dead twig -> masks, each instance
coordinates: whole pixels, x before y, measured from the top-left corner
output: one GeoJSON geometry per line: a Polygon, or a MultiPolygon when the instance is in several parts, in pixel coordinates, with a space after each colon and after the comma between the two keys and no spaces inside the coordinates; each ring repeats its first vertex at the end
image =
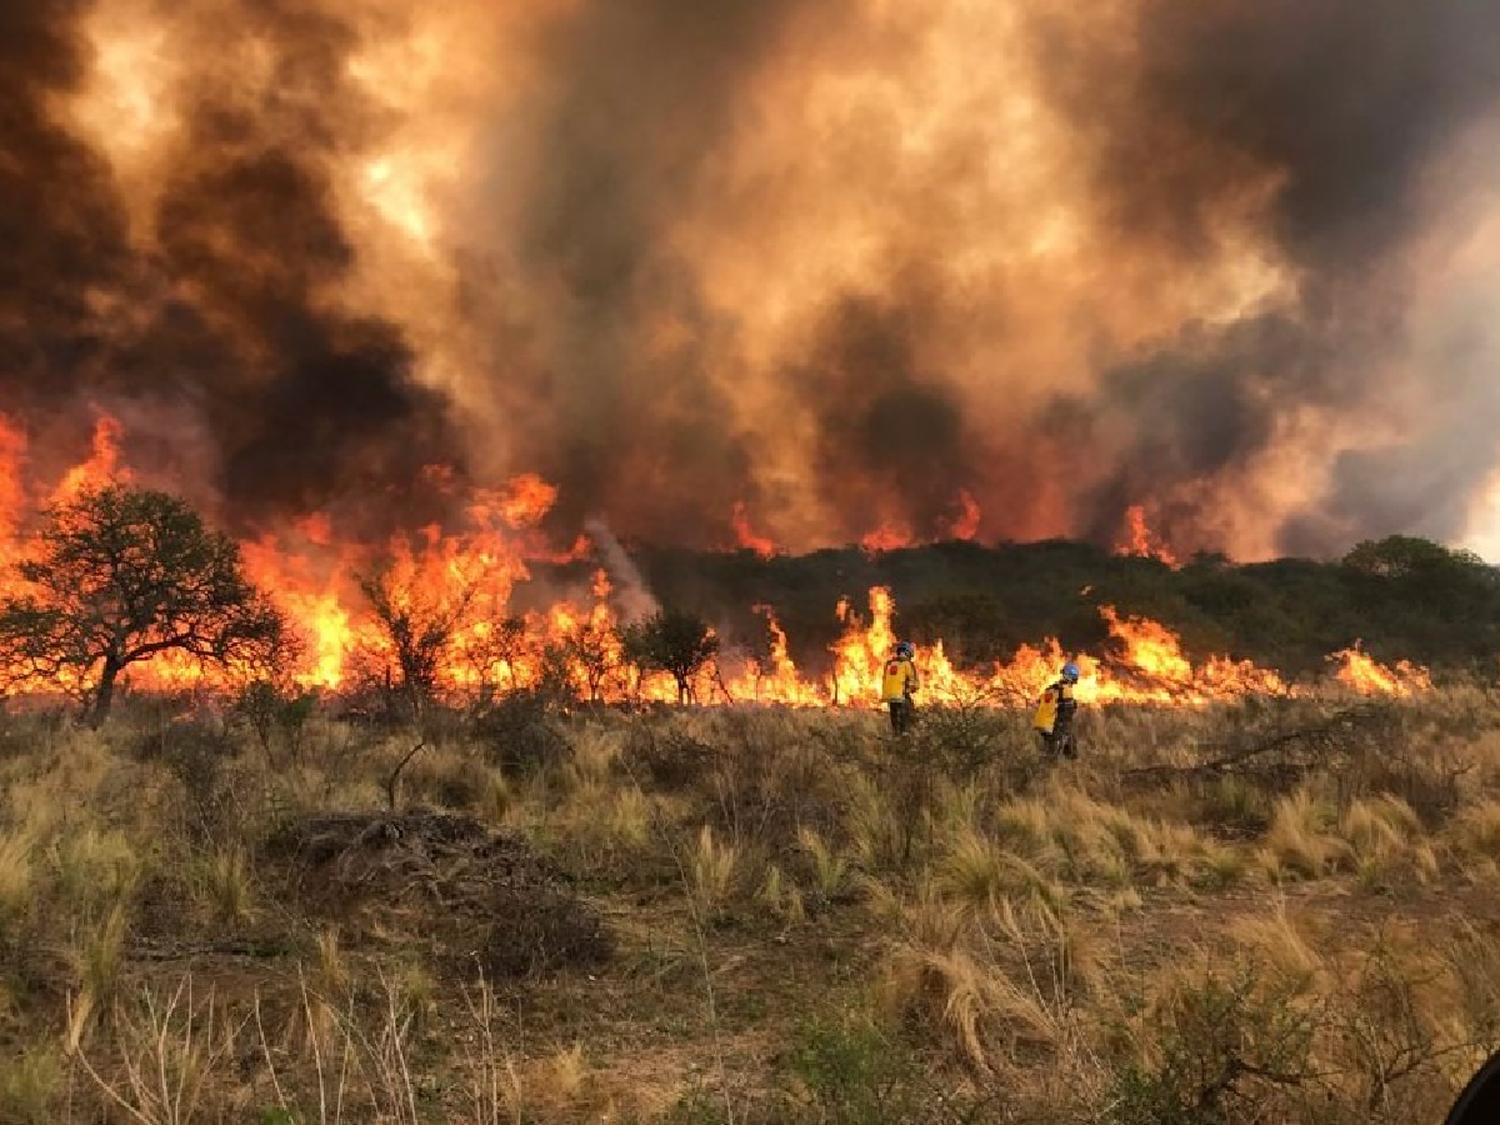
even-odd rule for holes
{"type": "MultiPolygon", "coordinates": [[[[1213,778],[1237,772],[1273,753],[1300,746],[1335,749],[1337,736],[1348,734],[1381,713],[1381,709],[1372,704],[1339,710],[1322,722],[1279,732],[1244,748],[1228,752],[1217,758],[1187,766],[1164,764],[1132,768],[1122,772],[1122,777],[1152,781],[1171,779],[1189,780],[1213,778]]],[[[1281,770],[1291,769],[1300,772],[1306,766],[1296,763],[1282,763],[1281,770]]]]}
{"type": "Polygon", "coordinates": [[[401,773],[418,753],[426,746],[425,739],[417,742],[396,765],[385,782],[385,789],[387,797],[389,811],[395,813],[397,806],[397,789],[401,773]]]}

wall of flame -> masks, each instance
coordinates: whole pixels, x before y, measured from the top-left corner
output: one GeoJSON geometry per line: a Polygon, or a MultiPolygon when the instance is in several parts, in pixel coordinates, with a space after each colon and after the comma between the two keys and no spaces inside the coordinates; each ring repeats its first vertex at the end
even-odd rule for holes
{"type": "MultiPolygon", "coordinates": [[[[285,536],[266,535],[241,544],[248,573],[277,600],[305,647],[299,662],[278,673],[286,688],[342,690],[380,681],[397,663],[389,641],[359,591],[359,577],[380,571],[395,605],[421,622],[451,621],[453,634],[441,664],[439,690],[454,699],[538,685],[560,673],[580,697],[609,703],[677,700],[675,681],[631,669],[624,656],[619,626],[651,611],[648,597],[622,598],[605,564],[597,567],[588,588],[562,592],[545,607],[523,612],[511,603],[516,586],[531,577],[530,564],[603,556],[626,582],[640,583],[622,552],[583,540],[564,556],[552,552],[538,530],[558,492],[538,477],[519,477],[503,490],[470,493],[467,528],[455,535],[430,525],[417,535],[395,534],[377,551],[334,540],[325,520],[307,519],[285,536]]],[[[1385,668],[1356,647],[1330,655],[1328,675],[1319,683],[1287,683],[1277,672],[1221,655],[1196,664],[1184,655],[1177,635],[1157,621],[1125,616],[1106,605],[1102,611],[1115,650],[1106,658],[1066,654],[1055,639],[1021,648],[1009,662],[978,668],[955,668],[941,642],[918,650],[923,702],[1017,707],[1029,704],[1069,658],[1083,670],[1078,697],[1089,704],[1118,702],[1192,707],[1248,695],[1288,696],[1331,690],[1404,696],[1432,687],[1426,670],[1404,663],[1385,668]]],[[[862,607],[843,601],[831,609],[843,626],[826,675],[806,676],[791,658],[787,636],[770,607],[761,607],[772,644],[763,657],[726,649],[694,679],[694,697],[704,704],[752,703],[804,707],[878,705],[882,669],[896,642],[892,591],[875,587],[862,607]]],[[[104,417],[97,426],[89,458],[63,472],[44,494],[33,496],[19,482],[25,443],[15,430],[0,425],[0,494],[11,506],[0,510],[6,531],[0,563],[12,563],[29,552],[29,513],[77,498],[83,490],[112,481],[136,482],[137,474],[120,458],[117,421],[104,417]]],[[[207,668],[166,654],[128,671],[128,683],[146,690],[235,688],[261,672],[236,668],[207,668]]],[[[10,669],[5,686],[18,696],[76,689],[82,680],[32,681],[10,669]]],[[[24,585],[8,565],[0,574],[0,596],[24,592],[24,585]]],[[[1143,525],[1121,551],[1150,551],[1151,532],[1143,525]]]]}

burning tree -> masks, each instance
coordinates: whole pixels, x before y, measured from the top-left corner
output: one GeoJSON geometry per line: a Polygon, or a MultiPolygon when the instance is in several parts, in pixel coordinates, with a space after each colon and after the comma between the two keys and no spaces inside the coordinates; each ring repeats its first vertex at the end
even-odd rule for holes
{"type": "Polygon", "coordinates": [[[589,702],[596,703],[603,700],[605,684],[617,667],[616,654],[620,639],[607,621],[591,619],[580,623],[566,635],[558,651],[558,655],[578,670],[587,687],[589,702]]]}
{"type": "Polygon", "coordinates": [[[120,674],[129,666],[173,651],[200,662],[265,668],[286,652],[289,636],[284,617],[244,575],[238,545],[226,535],[207,529],[198,514],[182,500],[165,493],[112,485],[83,491],[46,511],[34,548],[15,568],[28,590],[0,601],[0,660],[13,679],[51,684],[79,693],[86,701],[89,720],[96,727],[108,716],[120,674]]]}
{"type": "Polygon", "coordinates": [[[664,610],[643,621],[627,627],[623,634],[624,651],[628,659],[642,668],[670,673],[676,681],[680,705],[692,698],[691,680],[719,651],[719,642],[708,623],[693,614],[676,610],[664,610]]]}
{"type": "Polygon", "coordinates": [[[396,569],[360,578],[360,587],[373,612],[397,675],[394,687],[414,718],[420,719],[437,690],[439,674],[456,633],[465,622],[475,595],[475,585],[464,580],[444,592],[447,596],[439,602],[421,597],[415,581],[405,580],[396,569]]]}
{"type": "Polygon", "coordinates": [[[509,616],[489,626],[470,646],[470,652],[480,674],[481,682],[486,689],[495,687],[502,668],[509,687],[514,690],[520,686],[517,670],[523,659],[532,654],[535,647],[524,618],[517,616],[509,616]]]}

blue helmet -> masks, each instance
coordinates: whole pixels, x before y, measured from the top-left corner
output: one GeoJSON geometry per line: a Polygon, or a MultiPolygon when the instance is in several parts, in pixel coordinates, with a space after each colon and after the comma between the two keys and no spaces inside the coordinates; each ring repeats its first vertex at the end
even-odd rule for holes
{"type": "Polygon", "coordinates": [[[1072,662],[1068,662],[1063,667],[1061,671],[1062,679],[1068,682],[1077,682],[1080,677],[1080,671],[1078,666],[1072,662]]]}
{"type": "Polygon", "coordinates": [[[904,641],[896,643],[895,650],[897,657],[902,658],[910,658],[914,656],[914,647],[910,642],[904,641]]]}

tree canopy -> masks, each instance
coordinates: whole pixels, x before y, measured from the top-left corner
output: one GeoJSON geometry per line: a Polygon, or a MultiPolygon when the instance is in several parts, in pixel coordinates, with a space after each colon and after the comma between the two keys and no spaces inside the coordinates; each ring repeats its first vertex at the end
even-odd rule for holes
{"type": "Polygon", "coordinates": [[[679,704],[692,699],[692,679],[718,652],[720,642],[706,621],[692,613],[675,609],[665,609],[642,621],[626,627],[622,634],[626,658],[644,669],[664,671],[672,675],[677,685],[679,704]]]}
{"type": "Polygon", "coordinates": [[[111,485],[87,490],[46,510],[32,550],[15,568],[23,591],[0,600],[0,661],[10,678],[50,684],[76,693],[85,700],[89,718],[96,726],[108,716],[120,674],[129,666],[176,651],[201,662],[264,668],[288,647],[288,630],[283,616],[245,576],[238,545],[226,535],[209,529],[186,502],[162,492],[111,485]]]}

